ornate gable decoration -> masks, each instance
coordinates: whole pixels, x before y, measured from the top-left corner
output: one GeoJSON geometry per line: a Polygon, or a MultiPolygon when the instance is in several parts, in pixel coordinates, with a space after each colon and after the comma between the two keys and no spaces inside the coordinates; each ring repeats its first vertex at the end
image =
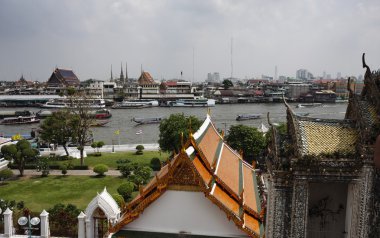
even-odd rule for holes
{"type": "Polygon", "coordinates": [[[91,215],[99,208],[103,211],[109,221],[113,224],[117,222],[120,217],[120,210],[116,202],[112,197],[107,191],[105,187],[104,190],[93,199],[89,204],[86,209],[85,213],[88,219],[91,219],[91,215]]]}
{"type": "MultiPolygon", "coordinates": [[[[373,145],[376,139],[380,132],[380,122],[379,118],[380,112],[380,71],[375,71],[371,72],[369,67],[365,61],[365,53],[362,57],[363,68],[366,68],[364,83],[364,87],[360,96],[354,95],[352,91],[350,91],[350,99],[346,114],[346,118],[356,121],[356,127],[359,132],[359,138],[360,144],[364,146],[373,145]]],[[[366,152],[361,152],[362,154],[366,154],[366,152]]]]}
{"type": "Polygon", "coordinates": [[[186,142],[182,151],[166,164],[146,186],[140,190],[140,194],[131,202],[127,206],[119,222],[114,226],[110,228],[110,232],[118,232],[122,227],[138,218],[141,213],[153,202],[157,199],[167,190],[176,190],[199,191],[203,192],[205,196],[226,213],[227,218],[233,221],[237,227],[251,237],[264,237],[264,227],[263,223],[265,211],[264,206],[265,198],[260,195],[258,187],[258,181],[256,173],[252,166],[243,161],[239,154],[234,151],[227,145],[223,141],[222,137],[211,122],[211,118],[208,115],[200,129],[186,142]]]}

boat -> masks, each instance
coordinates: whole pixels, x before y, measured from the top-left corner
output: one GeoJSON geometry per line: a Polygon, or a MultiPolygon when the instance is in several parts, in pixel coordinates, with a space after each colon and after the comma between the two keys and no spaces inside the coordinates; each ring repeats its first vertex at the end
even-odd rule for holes
{"type": "Polygon", "coordinates": [[[68,98],[55,98],[57,99],[52,99],[41,105],[42,108],[57,108],[61,109],[66,108],[76,108],[75,104],[80,104],[89,108],[105,108],[106,104],[104,99],[97,99],[99,98],[93,99],[74,99],[72,100],[68,98]]]}
{"type": "Polygon", "coordinates": [[[297,108],[310,107],[317,107],[322,106],[322,103],[303,103],[299,104],[296,106],[297,108]]]}
{"type": "Polygon", "coordinates": [[[110,122],[107,120],[97,120],[93,122],[89,125],[92,127],[100,127],[104,126],[108,123],[110,122]]]}
{"type": "Polygon", "coordinates": [[[135,122],[139,124],[149,124],[160,123],[163,118],[161,117],[153,117],[151,118],[133,118],[132,120],[135,122]]]}
{"type": "Polygon", "coordinates": [[[27,110],[19,111],[5,111],[1,110],[0,113],[0,118],[2,119],[7,117],[11,117],[26,116],[32,116],[33,114],[33,113],[27,110]]]}
{"type": "Polygon", "coordinates": [[[138,109],[157,106],[159,105],[159,102],[157,100],[143,99],[133,99],[131,100],[125,100],[112,106],[113,109],[138,109]]]}
{"type": "Polygon", "coordinates": [[[91,116],[92,116],[96,119],[107,119],[111,117],[112,117],[112,115],[109,110],[104,108],[105,109],[101,109],[94,111],[90,112],[91,116]]]}
{"type": "Polygon", "coordinates": [[[4,118],[0,123],[0,124],[5,125],[9,125],[26,124],[39,123],[40,121],[40,119],[33,115],[34,116],[24,116],[12,117],[4,118]]]}
{"type": "Polygon", "coordinates": [[[179,99],[175,101],[169,101],[167,104],[168,106],[173,107],[211,107],[215,106],[215,100],[213,99],[201,98],[197,98],[199,99],[179,99]]]}
{"type": "Polygon", "coordinates": [[[122,103],[118,103],[112,106],[113,109],[139,109],[151,107],[151,105],[138,103],[134,103],[120,102],[122,103]]]}
{"type": "Polygon", "coordinates": [[[258,119],[261,118],[261,114],[239,114],[236,118],[237,121],[248,120],[254,119],[258,119]]]}
{"type": "Polygon", "coordinates": [[[157,100],[147,99],[128,99],[130,100],[125,100],[121,103],[130,104],[140,104],[147,105],[152,107],[159,106],[159,102],[157,100]]]}

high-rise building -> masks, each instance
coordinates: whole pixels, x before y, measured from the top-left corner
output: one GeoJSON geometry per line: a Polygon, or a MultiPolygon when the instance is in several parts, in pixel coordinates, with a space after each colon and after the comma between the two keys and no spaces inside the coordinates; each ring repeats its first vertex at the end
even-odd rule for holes
{"type": "Polygon", "coordinates": [[[207,76],[207,80],[205,81],[210,82],[219,82],[220,80],[220,76],[219,72],[216,72],[212,73],[208,73],[207,76]]]}
{"type": "Polygon", "coordinates": [[[300,69],[296,71],[296,78],[298,79],[305,80],[309,80],[314,78],[312,72],[311,74],[308,70],[304,69],[300,69]]]}

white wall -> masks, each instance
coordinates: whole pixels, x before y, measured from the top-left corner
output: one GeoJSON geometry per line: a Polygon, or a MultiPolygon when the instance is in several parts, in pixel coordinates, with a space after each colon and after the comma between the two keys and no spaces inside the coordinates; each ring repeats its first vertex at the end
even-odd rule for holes
{"type": "Polygon", "coordinates": [[[135,230],[155,232],[172,233],[186,232],[191,234],[217,236],[228,237],[248,237],[245,233],[238,229],[233,221],[228,221],[226,214],[200,192],[172,191],[167,191],[147,208],[145,210],[138,219],[127,225],[122,229],[127,230],[135,230]]]}

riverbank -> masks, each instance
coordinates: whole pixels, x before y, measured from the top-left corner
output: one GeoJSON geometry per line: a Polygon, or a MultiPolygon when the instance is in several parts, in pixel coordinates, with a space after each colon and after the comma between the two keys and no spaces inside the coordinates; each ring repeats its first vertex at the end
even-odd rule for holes
{"type": "MultiPolygon", "coordinates": [[[[135,151],[137,145],[143,145],[145,149],[143,150],[152,151],[159,151],[160,149],[159,144],[157,143],[147,143],[145,144],[130,144],[104,145],[103,147],[99,148],[99,152],[104,152],[106,153],[131,151],[135,151]]],[[[39,149],[41,156],[45,156],[52,155],[60,156],[65,154],[65,151],[62,146],[58,146],[56,150],[49,148],[41,148],[39,149]]],[[[92,153],[94,153],[96,149],[95,149],[90,146],[85,146],[84,150],[87,154],[92,153]]],[[[71,152],[76,152],[78,151],[76,147],[68,147],[68,151],[71,152]]]]}

